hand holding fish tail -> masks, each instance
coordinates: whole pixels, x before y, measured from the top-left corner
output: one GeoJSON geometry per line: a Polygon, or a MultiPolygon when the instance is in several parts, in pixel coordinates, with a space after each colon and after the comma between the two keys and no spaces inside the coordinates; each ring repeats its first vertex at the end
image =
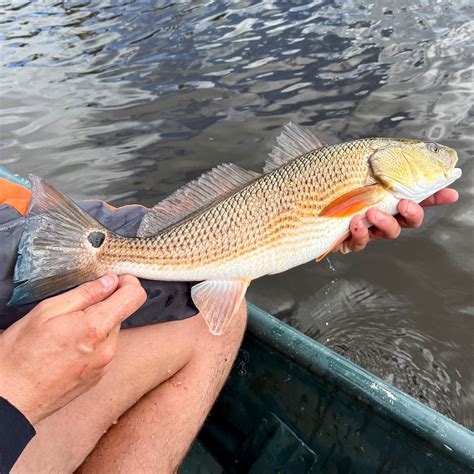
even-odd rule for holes
{"type": "Polygon", "coordinates": [[[3,332],[0,338],[0,396],[8,400],[34,424],[65,405],[100,381],[114,356],[120,323],[144,303],[146,295],[138,280],[130,275],[117,276],[109,273],[98,280],[89,282],[58,296],[43,300],[34,309],[3,332]]]}
{"type": "Polygon", "coordinates": [[[372,226],[368,227],[365,220],[362,216],[358,215],[351,220],[350,229],[351,235],[338,246],[334,251],[345,254],[351,252],[357,252],[364,249],[371,240],[392,240],[398,236],[402,228],[417,228],[421,226],[424,216],[424,207],[442,205],[454,203],[458,200],[458,192],[451,188],[446,188],[439,191],[423,201],[419,204],[409,200],[401,200],[398,206],[399,214],[394,216],[374,208],[370,209],[367,213],[367,219],[372,226]]]}

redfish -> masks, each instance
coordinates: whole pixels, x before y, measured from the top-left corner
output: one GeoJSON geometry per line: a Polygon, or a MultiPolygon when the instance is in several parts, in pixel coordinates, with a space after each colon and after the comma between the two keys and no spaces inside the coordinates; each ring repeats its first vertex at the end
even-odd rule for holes
{"type": "Polygon", "coordinates": [[[32,176],[33,196],[15,270],[15,282],[23,282],[15,288],[10,303],[16,305],[38,300],[108,273],[129,274],[153,280],[202,281],[191,288],[191,296],[212,333],[218,335],[225,331],[239,306],[251,281],[265,275],[279,273],[314,259],[320,260],[348,236],[350,219],[358,214],[364,215],[371,206],[396,215],[398,202],[404,198],[419,202],[459,178],[462,170],[455,168],[458,158],[455,150],[439,144],[391,138],[367,138],[330,146],[325,145],[311,130],[291,123],[285,126],[261,174],[230,164],[220,165],[180,189],[151,209],[143,221],[136,238],[126,238],[111,232],[83,211],[69,199],[38,177],[32,176]]]}

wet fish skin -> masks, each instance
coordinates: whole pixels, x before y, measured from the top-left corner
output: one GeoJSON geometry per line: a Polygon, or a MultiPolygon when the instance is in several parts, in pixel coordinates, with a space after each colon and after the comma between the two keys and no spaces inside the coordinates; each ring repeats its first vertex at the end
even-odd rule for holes
{"type": "Polygon", "coordinates": [[[152,210],[143,222],[137,238],[125,238],[112,233],[84,213],[67,198],[39,178],[33,177],[33,200],[16,268],[16,280],[25,282],[15,289],[12,301],[17,304],[33,300],[110,272],[133,274],[140,277],[159,280],[204,281],[192,288],[192,296],[212,333],[222,334],[243,298],[250,281],[261,276],[280,272],[325,255],[348,235],[349,223],[354,215],[363,214],[373,205],[395,215],[399,200],[405,197],[420,201],[459,177],[456,152],[448,147],[411,140],[369,138],[326,147],[312,132],[289,124],[280,136],[262,175],[231,165],[222,165],[179,190],[152,210]]]}
{"type": "Polygon", "coordinates": [[[305,234],[315,246],[310,258],[314,258],[324,252],[330,243],[328,238],[320,234],[327,219],[319,217],[319,212],[338,196],[352,190],[376,183],[369,173],[367,160],[372,150],[370,140],[361,140],[348,144],[324,148],[304,155],[273,171],[258,178],[247,186],[202,212],[155,236],[136,240],[132,245],[128,239],[113,237],[103,248],[101,255],[105,264],[104,269],[131,270],[124,260],[137,265],[132,268],[136,271],[140,265],[148,277],[166,279],[202,280],[210,277],[229,278],[258,277],[268,273],[275,273],[294,266],[290,254],[280,260],[279,256],[284,249],[299,254],[299,250],[292,247],[305,234]],[[254,267],[249,274],[249,260],[260,260],[254,267]],[[315,226],[322,228],[315,234],[315,226]]]}
{"type": "MultiPolygon", "coordinates": [[[[375,204],[389,212],[394,213],[399,200],[387,189],[380,185],[371,173],[369,159],[377,148],[387,143],[386,139],[364,139],[311,151],[258,178],[247,186],[200,213],[189,218],[155,236],[135,241],[132,249],[127,250],[130,241],[113,237],[103,249],[104,269],[139,272],[141,276],[149,278],[194,280],[240,278],[254,279],[267,274],[280,272],[323,254],[334,244],[335,234],[340,238],[339,232],[356,213],[348,211],[347,215],[337,219],[320,216],[321,211],[340,196],[359,189],[373,186],[373,199],[364,206],[368,208],[375,204]],[[124,262],[124,255],[130,252],[127,260],[133,267],[124,262]]],[[[362,213],[367,209],[362,208],[358,211],[362,213]]]]}

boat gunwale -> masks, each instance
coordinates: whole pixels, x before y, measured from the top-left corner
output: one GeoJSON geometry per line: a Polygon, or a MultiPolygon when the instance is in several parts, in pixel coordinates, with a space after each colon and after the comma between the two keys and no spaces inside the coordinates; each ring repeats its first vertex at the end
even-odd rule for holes
{"type": "Polygon", "coordinates": [[[468,429],[422,403],[354,363],[343,357],[251,303],[248,303],[249,316],[247,330],[256,338],[287,357],[318,377],[324,377],[350,396],[369,405],[374,411],[385,416],[427,442],[447,456],[473,469],[474,465],[474,433],[468,429]]]}

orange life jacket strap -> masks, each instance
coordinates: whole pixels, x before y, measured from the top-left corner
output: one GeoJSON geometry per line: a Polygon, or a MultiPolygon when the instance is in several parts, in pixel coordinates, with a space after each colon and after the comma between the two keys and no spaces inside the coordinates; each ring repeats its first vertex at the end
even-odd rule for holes
{"type": "Polygon", "coordinates": [[[27,212],[31,196],[31,191],[28,189],[20,185],[3,178],[0,178],[0,205],[8,205],[14,208],[21,214],[24,216],[27,212]]]}
{"type": "MultiPolygon", "coordinates": [[[[31,191],[23,186],[12,182],[4,178],[0,178],[0,205],[8,205],[16,209],[21,214],[24,216],[26,215],[31,197],[31,191]]],[[[129,206],[136,206],[136,204],[126,205],[117,208],[107,203],[106,204],[109,209],[114,211],[129,206]]]]}

